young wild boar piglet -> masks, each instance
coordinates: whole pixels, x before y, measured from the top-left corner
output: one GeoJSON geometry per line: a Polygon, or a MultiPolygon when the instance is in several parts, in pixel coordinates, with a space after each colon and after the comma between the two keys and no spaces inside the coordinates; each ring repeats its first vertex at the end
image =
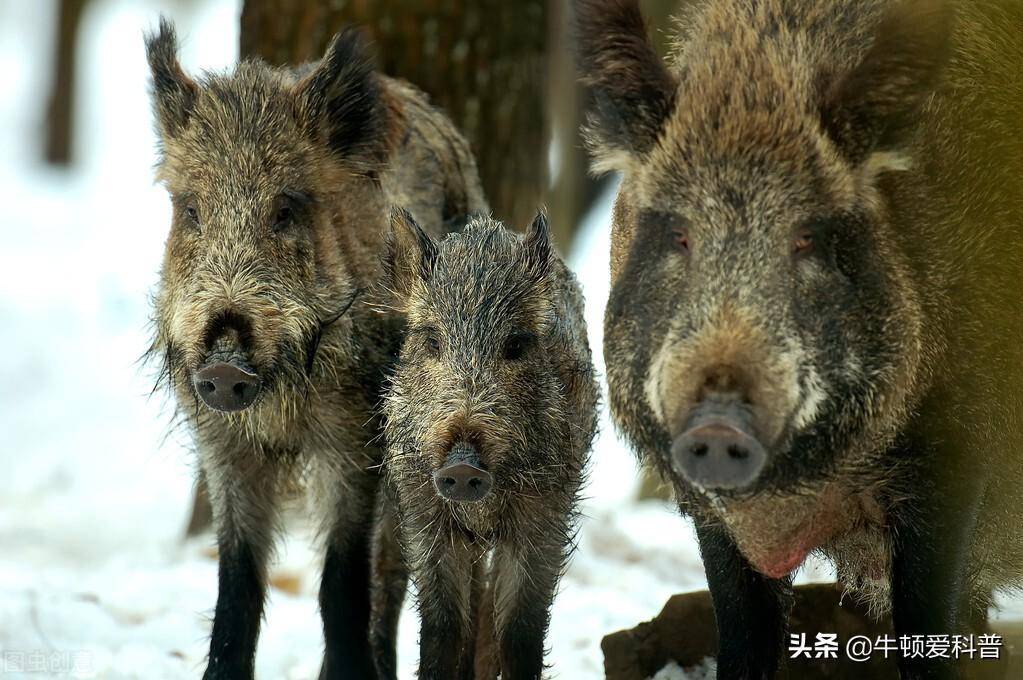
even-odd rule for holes
{"type": "Polygon", "coordinates": [[[163,359],[163,375],[194,438],[202,474],[208,483],[219,540],[219,589],[205,678],[251,678],[265,591],[268,562],[283,496],[300,481],[313,490],[326,548],[320,599],[326,645],[322,678],[369,678],[373,671],[368,646],[369,536],[382,451],[372,443],[379,425],[375,417],[385,374],[399,347],[400,319],[372,312],[359,293],[377,284],[391,203],[402,202],[435,234],[485,205],[467,146],[448,121],[409,85],[375,74],[354,31],[336,35],[321,62],[294,70],[272,68],[259,61],[243,61],[232,72],[193,80],[178,65],[173,27],[162,21],[158,33],[146,37],[161,153],[158,175],[172,196],[173,220],[155,301],[155,339],[151,352],[163,359]]]}
{"type": "MultiPolygon", "coordinates": [[[[621,172],[612,236],[612,287],[604,323],[611,412],[642,458],[673,482],[682,511],[693,516],[717,616],[719,679],[773,678],[784,643],[792,573],[813,550],[833,558],[843,584],[880,610],[890,609],[898,636],[984,632],[994,590],[1023,583],[1023,94],[1023,4],[1015,0],[681,0],[681,30],[668,63],[657,56],[648,40],[637,0],[577,0],[581,66],[595,104],[587,133],[597,169],[621,172]]],[[[906,654],[898,659],[903,678],[956,678],[961,671],[949,656],[906,654]]]]}
{"type": "MultiPolygon", "coordinates": [[[[471,221],[462,232],[437,243],[400,210],[395,215],[386,279],[399,309],[408,316],[408,333],[385,400],[386,473],[391,504],[396,507],[402,547],[417,587],[421,620],[420,679],[472,678],[476,633],[493,637],[480,646],[498,650],[485,665],[507,680],[538,679],[543,668],[544,641],[556,586],[573,545],[577,497],[596,424],[597,388],[586,336],[582,296],[577,281],[551,248],[545,216],[539,214],[523,238],[486,217],[471,221]]],[[[384,585],[401,593],[405,583],[384,585]]]]}

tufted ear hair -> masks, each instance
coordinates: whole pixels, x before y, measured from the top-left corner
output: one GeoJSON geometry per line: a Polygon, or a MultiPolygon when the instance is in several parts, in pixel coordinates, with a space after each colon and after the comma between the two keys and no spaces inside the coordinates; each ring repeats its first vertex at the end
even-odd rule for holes
{"type": "Polygon", "coordinates": [[[942,69],[949,56],[952,12],[943,0],[904,0],[890,9],[877,27],[873,44],[857,67],[826,88],[821,113],[822,125],[851,163],[859,164],[876,152],[895,152],[906,142],[924,106],[938,84],[942,69]]]}
{"type": "Polygon", "coordinates": [[[195,81],[185,74],[178,60],[178,42],[173,24],[161,15],[157,32],[147,32],[144,38],[148,63],[150,67],[152,79],[151,93],[158,129],[161,136],[167,138],[175,136],[186,126],[198,92],[198,87],[195,81]]]}
{"type": "Polygon", "coordinates": [[[678,83],[650,42],[646,25],[637,0],[574,0],[574,28],[581,79],[591,92],[593,101],[584,135],[594,160],[593,165],[595,171],[622,170],[629,155],[645,153],[654,146],[668,117],[674,108],[678,83]]]}
{"type": "Polygon", "coordinates": [[[547,276],[550,272],[552,252],[549,224],[545,211],[539,210],[524,236],[525,260],[530,269],[539,278],[547,276]]]}
{"type": "Polygon", "coordinates": [[[387,155],[386,132],[386,114],[380,82],[360,31],[354,28],[347,28],[333,37],[322,59],[295,87],[296,102],[308,132],[315,141],[325,144],[333,153],[363,170],[372,171],[385,161],[387,155]]]}
{"type": "Polygon", "coordinates": [[[387,244],[384,266],[385,283],[399,298],[407,299],[417,281],[425,281],[431,276],[437,259],[438,247],[434,239],[418,225],[411,214],[403,208],[393,207],[391,214],[391,228],[387,244]]]}

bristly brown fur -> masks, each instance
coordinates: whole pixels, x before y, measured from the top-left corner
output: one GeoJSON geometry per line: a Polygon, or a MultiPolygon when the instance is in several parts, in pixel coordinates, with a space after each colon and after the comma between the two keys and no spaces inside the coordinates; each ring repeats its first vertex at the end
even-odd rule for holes
{"type": "MultiPolygon", "coordinates": [[[[663,74],[651,59],[635,0],[577,1],[582,76],[597,98],[591,137],[595,169],[622,172],[612,231],[612,290],[604,322],[612,416],[645,461],[673,480],[683,510],[695,517],[714,595],[723,632],[719,677],[770,676],[777,667],[788,581],[778,575],[815,548],[835,559],[841,580],[880,610],[892,608],[901,633],[948,633],[949,625],[981,630],[994,590],[1023,582],[1023,543],[1019,500],[1023,484],[1021,406],[1023,320],[1017,295],[1023,275],[1023,82],[1011,75],[1023,67],[1023,5],[1007,0],[777,0],[687,3],[685,29],[663,74]],[[712,497],[693,486],[674,466],[671,451],[710,376],[734,371],[769,452],[768,463],[751,488],[712,497]],[[739,601],[766,613],[751,624],[739,601]],[[646,96],[630,82],[666,90],[646,96]]],[[[921,670],[905,659],[906,674],[921,670]]]]}
{"type": "Polygon", "coordinates": [[[831,137],[853,163],[862,162],[869,153],[896,148],[916,124],[926,102],[938,83],[938,78],[949,57],[952,12],[948,4],[931,0],[914,0],[903,4],[883,18],[878,27],[871,47],[856,67],[827,86],[821,110],[822,122],[831,137]]]}
{"type": "MultiPolygon", "coordinates": [[[[394,305],[408,314],[409,331],[384,402],[386,451],[385,467],[391,499],[379,512],[396,514],[402,548],[417,586],[422,623],[420,679],[472,677],[475,649],[497,649],[496,656],[476,659],[476,668],[487,677],[538,678],[543,667],[544,640],[556,586],[574,544],[577,496],[596,425],[597,388],[586,338],[582,297],[577,281],[551,249],[546,220],[541,214],[523,238],[485,217],[472,220],[463,231],[437,243],[402,212],[396,212],[387,262],[387,282],[394,305]],[[493,478],[493,491],[476,504],[447,501],[434,489],[433,476],[459,441],[470,443],[493,478]]],[[[376,576],[375,593],[403,593],[404,574],[386,568],[376,576]]],[[[379,556],[389,550],[387,542],[377,541],[379,556]]],[[[389,564],[382,556],[374,564],[389,564]]]]}
{"type": "Polygon", "coordinates": [[[259,61],[243,61],[228,73],[188,77],[178,63],[174,29],[163,20],[157,32],[146,37],[160,147],[158,176],[172,196],[173,218],[154,306],[154,355],[164,363],[160,378],[174,393],[182,418],[194,435],[201,471],[209,487],[220,548],[220,586],[206,678],[250,677],[267,572],[282,502],[299,486],[310,492],[326,549],[321,605],[327,642],[323,677],[366,677],[373,672],[367,646],[369,619],[368,547],[381,457],[376,414],[386,372],[397,351],[403,321],[399,314],[378,314],[366,293],[377,285],[391,205],[404,205],[435,236],[487,208],[468,146],[449,121],[410,85],[377,74],[357,32],[347,30],[334,38],[323,61],[293,69],[274,69],[259,61]],[[255,404],[233,414],[203,408],[192,383],[193,373],[227,351],[258,375],[262,388],[255,404]]]}
{"type": "Polygon", "coordinates": [[[297,84],[298,99],[305,109],[300,115],[313,126],[307,131],[314,137],[320,137],[327,147],[341,158],[366,157],[380,165],[388,159],[386,115],[383,89],[359,30],[349,27],[334,37],[322,61],[327,67],[313,69],[304,80],[297,84]]]}

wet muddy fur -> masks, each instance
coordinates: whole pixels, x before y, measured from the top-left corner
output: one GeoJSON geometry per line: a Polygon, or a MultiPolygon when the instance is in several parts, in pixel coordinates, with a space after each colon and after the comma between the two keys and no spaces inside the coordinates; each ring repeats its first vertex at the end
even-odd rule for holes
{"type": "MultiPolygon", "coordinates": [[[[480,678],[538,679],[543,669],[544,643],[556,587],[574,543],[577,495],[595,428],[598,393],[587,344],[581,293],[577,281],[551,250],[545,217],[539,215],[525,236],[517,236],[486,217],[471,221],[461,233],[436,243],[401,212],[396,214],[386,277],[394,305],[408,316],[408,333],[384,403],[387,491],[383,495],[375,555],[374,635],[385,640],[392,635],[405,584],[402,554],[415,582],[421,621],[419,677],[425,679],[480,678]]],[[[392,651],[384,645],[376,663],[382,677],[395,677],[392,651]]]]}

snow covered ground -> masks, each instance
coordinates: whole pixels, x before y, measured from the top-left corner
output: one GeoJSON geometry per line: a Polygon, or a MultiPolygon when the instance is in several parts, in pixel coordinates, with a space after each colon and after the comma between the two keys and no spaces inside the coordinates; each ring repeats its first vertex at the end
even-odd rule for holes
{"type": "MultiPolygon", "coordinates": [[[[181,544],[193,477],[188,442],[181,434],[167,435],[169,410],[160,396],[148,398],[152,377],[136,363],[147,343],[148,293],[154,284],[170,214],[168,197],[151,179],[154,153],[141,34],[162,11],[177,21],[184,42],[183,61],[188,70],[225,67],[236,58],[238,2],[96,0],[86,15],[80,48],[76,164],[69,172],[55,171],[38,165],[38,136],[51,52],[52,2],[0,3],[0,150],[0,505],[0,675],[7,677],[183,678],[200,676],[217,582],[209,540],[181,544]]],[[[691,527],[666,505],[633,502],[638,481],[632,457],[616,437],[606,417],[596,449],[579,548],[556,601],[549,641],[552,677],[572,680],[602,677],[601,636],[654,616],[672,593],[706,587],[691,527]]],[[[262,678],[314,678],[323,646],[316,603],[318,562],[301,532],[282,547],[257,658],[257,675],[262,678]]],[[[589,219],[574,262],[586,288],[592,344],[600,360],[600,320],[607,293],[608,201],[589,219]]],[[[401,624],[401,677],[413,678],[417,652],[417,621],[408,610],[401,624]]],[[[828,578],[828,568],[813,564],[802,571],[801,580],[828,578]]],[[[680,680],[682,669],[668,667],[657,680],[680,680]]]]}

